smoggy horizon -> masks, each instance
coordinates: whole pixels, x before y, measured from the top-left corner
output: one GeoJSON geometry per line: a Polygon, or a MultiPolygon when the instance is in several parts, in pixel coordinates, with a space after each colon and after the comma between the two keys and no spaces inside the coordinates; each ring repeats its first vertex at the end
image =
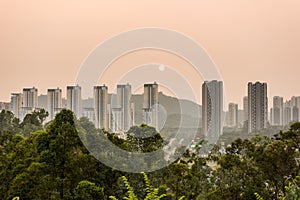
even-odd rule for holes
{"type": "MultiPolygon", "coordinates": [[[[300,8],[300,2],[296,0],[285,2],[277,0],[269,0],[261,2],[255,2],[248,0],[242,2],[231,0],[224,2],[214,0],[207,2],[196,1],[185,2],[174,0],[144,2],[133,0],[124,2],[114,1],[94,1],[86,2],[62,1],[41,2],[37,0],[31,0],[24,2],[16,2],[6,1],[2,2],[0,10],[0,24],[1,28],[0,37],[0,63],[2,75],[0,82],[0,101],[9,101],[11,92],[22,92],[22,88],[36,86],[39,90],[39,94],[46,94],[48,88],[61,87],[65,96],[66,85],[74,85],[80,67],[91,51],[102,42],[115,35],[128,30],[145,27],[155,27],[177,31],[192,38],[204,48],[218,68],[224,83],[227,102],[235,102],[242,106],[242,98],[247,95],[247,83],[256,81],[267,82],[268,86],[269,105],[273,96],[281,96],[288,100],[292,96],[300,96],[300,91],[296,83],[299,78],[300,70],[300,61],[298,57],[300,50],[300,16],[298,12],[300,8]]],[[[157,50],[141,50],[118,58],[110,67],[105,76],[99,79],[98,85],[105,83],[111,88],[110,82],[117,79],[133,67],[139,66],[147,63],[158,63],[172,68],[189,80],[199,103],[201,103],[201,86],[204,79],[194,72],[190,64],[175,55],[157,50]]]]}
{"type": "MultiPolygon", "coordinates": [[[[177,96],[170,90],[159,84],[159,82],[154,82],[158,84],[158,92],[161,92],[166,96],[174,97],[178,99],[184,100],[188,100],[197,104],[202,105],[202,101],[201,104],[198,100],[197,102],[192,99],[188,98],[177,96]]],[[[143,95],[144,93],[143,87],[138,87],[136,90],[132,91],[132,95],[143,95]]],[[[53,88],[47,88],[50,89],[62,89],[62,94],[64,93],[65,95],[67,90],[66,87],[69,86],[76,86],[74,85],[68,85],[64,88],[59,87],[53,88]]],[[[47,96],[47,92],[43,93],[40,92],[38,87],[34,86],[32,87],[23,87],[26,88],[34,88],[38,89],[38,96],[43,96],[41,95],[47,96]]],[[[269,106],[267,107],[272,108],[273,106],[273,96],[271,97],[268,96],[268,102],[269,106]]],[[[228,104],[231,103],[237,103],[235,102],[227,102],[225,99],[224,102],[225,104],[223,105],[224,111],[227,111],[228,109],[228,104]]],[[[108,94],[117,94],[116,87],[113,89],[112,90],[109,86],[108,89],[108,94]]],[[[92,99],[95,97],[91,96],[86,96],[82,97],[82,100],[92,99]]],[[[242,110],[243,108],[243,102],[239,104],[237,102],[239,110],[242,110]]],[[[130,82],[126,82],[128,83],[121,83],[117,85],[124,85],[128,84],[132,86],[130,82]]],[[[64,95],[63,94],[62,99],[67,99],[67,97],[68,96],[64,95]]],[[[291,100],[291,98],[286,98],[288,99],[283,98],[284,102],[288,100],[291,100]]],[[[18,92],[13,92],[16,93],[22,93],[23,88],[18,92]]],[[[297,97],[296,95],[292,95],[291,97],[297,97]]],[[[108,86],[105,83],[101,85],[108,86]]],[[[148,84],[151,82],[148,82],[144,84],[148,84]]],[[[226,94],[223,95],[225,95],[224,97],[226,98],[226,94]]],[[[84,93],[84,91],[80,91],[83,93],[84,93]]],[[[201,97],[202,99],[202,95],[201,93],[201,97]]],[[[244,97],[243,95],[242,99],[244,97]]],[[[251,82],[254,83],[256,82],[251,82]]]]}

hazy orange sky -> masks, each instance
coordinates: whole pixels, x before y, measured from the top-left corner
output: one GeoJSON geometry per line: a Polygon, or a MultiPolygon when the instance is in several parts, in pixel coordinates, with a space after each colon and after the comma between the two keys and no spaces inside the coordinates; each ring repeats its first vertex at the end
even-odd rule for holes
{"type": "MultiPolygon", "coordinates": [[[[74,84],[76,76],[81,64],[88,55],[99,43],[115,34],[140,27],[158,27],[176,30],[193,38],[204,47],[217,66],[223,78],[226,91],[227,101],[240,103],[247,92],[247,82],[259,80],[268,83],[269,102],[275,94],[289,98],[294,95],[300,95],[299,83],[300,65],[300,0],[283,0],[228,0],[224,1],[216,0],[203,1],[199,0],[188,1],[176,0],[156,0],[146,1],[136,0],[110,1],[92,0],[88,1],[70,0],[61,1],[55,0],[48,1],[34,0],[21,1],[3,0],[0,3],[0,64],[1,68],[0,91],[0,101],[10,101],[10,92],[21,92],[23,87],[37,87],[40,93],[46,94],[47,88],[60,86],[65,93],[66,85],[74,84]]],[[[200,89],[201,82],[193,86],[200,89]]],[[[134,60],[134,56],[130,56],[134,60]]]]}

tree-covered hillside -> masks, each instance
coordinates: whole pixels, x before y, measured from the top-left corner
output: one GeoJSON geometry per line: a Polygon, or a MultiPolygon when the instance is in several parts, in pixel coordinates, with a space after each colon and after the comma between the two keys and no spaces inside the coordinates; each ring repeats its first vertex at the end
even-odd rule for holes
{"type": "MultiPolygon", "coordinates": [[[[249,139],[237,139],[227,148],[225,153],[221,153],[218,146],[214,147],[207,156],[200,155],[201,149],[205,145],[205,141],[201,141],[192,149],[187,150],[180,159],[162,169],[142,175],[143,174],[126,173],[106,166],[93,157],[83,144],[84,142],[90,148],[97,149],[101,154],[101,148],[91,141],[96,141],[100,133],[122,149],[132,152],[151,152],[161,148],[168,142],[151,127],[144,125],[132,127],[127,134],[127,139],[120,138],[115,135],[104,130],[97,130],[92,123],[85,118],[76,119],[70,110],[63,110],[57,114],[54,120],[44,125],[44,120],[47,114],[44,110],[27,115],[22,123],[10,112],[2,110],[0,114],[0,199],[12,199],[16,197],[22,199],[108,199],[113,196],[117,199],[122,199],[131,195],[137,199],[156,199],[160,196],[162,200],[180,199],[183,195],[185,199],[205,199],[210,200],[231,199],[242,199],[249,200],[258,198],[269,199],[299,199],[299,182],[296,177],[299,173],[300,123],[293,124],[288,131],[282,132],[270,137],[261,137],[257,135],[249,139]],[[140,137],[139,133],[146,133],[148,137],[140,137]]],[[[102,153],[106,151],[102,149],[102,153]]]]}

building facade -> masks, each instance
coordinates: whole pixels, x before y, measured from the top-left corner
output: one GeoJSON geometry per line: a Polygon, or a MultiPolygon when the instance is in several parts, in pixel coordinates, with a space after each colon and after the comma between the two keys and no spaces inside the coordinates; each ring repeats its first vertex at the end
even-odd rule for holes
{"type": "Polygon", "coordinates": [[[228,108],[228,117],[227,115],[228,119],[227,125],[228,127],[237,128],[238,126],[238,104],[233,103],[229,103],[228,108]]]}
{"type": "Polygon", "coordinates": [[[283,125],[288,125],[290,124],[292,120],[291,115],[292,117],[291,102],[292,101],[288,100],[284,102],[283,107],[283,125]]]}
{"type": "Polygon", "coordinates": [[[14,114],[15,117],[20,119],[21,115],[21,110],[23,102],[23,97],[22,93],[12,93],[11,96],[11,110],[14,114]]]}
{"type": "Polygon", "coordinates": [[[94,106],[95,120],[95,124],[96,128],[103,128],[107,130],[109,130],[110,115],[110,111],[108,103],[108,87],[104,85],[102,86],[94,86],[94,106]]]}
{"type": "Polygon", "coordinates": [[[147,124],[156,128],[157,131],[158,129],[158,102],[158,85],[155,81],[153,84],[144,84],[144,92],[143,111],[143,123],[147,124]]]}
{"type": "Polygon", "coordinates": [[[248,84],[248,133],[250,133],[254,131],[259,131],[259,130],[267,128],[268,124],[268,108],[267,87],[267,83],[262,83],[258,82],[254,83],[250,82],[248,84]]]}
{"type": "Polygon", "coordinates": [[[23,88],[23,101],[20,115],[20,119],[23,120],[26,115],[32,112],[38,108],[38,89],[34,87],[30,88],[23,88]]]}
{"type": "Polygon", "coordinates": [[[270,112],[271,119],[270,121],[273,126],[282,126],[283,124],[283,97],[275,96],[273,98],[273,107],[271,109],[271,114],[270,112]]]}
{"type": "Polygon", "coordinates": [[[291,119],[292,117],[292,122],[298,122],[300,120],[299,116],[300,116],[299,110],[300,112],[300,96],[292,96],[291,99],[291,106],[292,114],[291,119]]]}
{"type": "Polygon", "coordinates": [[[293,122],[298,122],[299,120],[299,107],[295,106],[291,107],[291,115],[292,113],[291,120],[293,122]]]}
{"type": "Polygon", "coordinates": [[[83,116],[88,118],[90,122],[91,121],[94,125],[96,123],[95,116],[95,111],[94,107],[90,107],[88,108],[83,108],[83,116]]]}
{"type": "Polygon", "coordinates": [[[34,88],[24,88],[23,91],[23,106],[21,107],[28,108],[37,108],[38,102],[38,92],[37,88],[33,87],[34,88]]]}
{"type": "Polygon", "coordinates": [[[248,120],[248,96],[244,96],[246,97],[243,97],[243,120],[244,122],[248,120]]]}
{"type": "Polygon", "coordinates": [[[132,105],[131,100],[131,85],[129,84],[125,84],[123,85],[117,85],[117,94],[111,96],[111,113],[112,111],[111,128],[112,132],[119,133],[128,131],[130,128],[134,123],[134,118],[132,105]]]}
{"type": "Polygon", "coordinates": [[[51,120],[54,118],[57,113],[61,111],[62,107],[62,90],[58,88],[54,89],[48,89],[47,92],[47,110],[49,114],[48,119],[51,120]]]}
{"type": "Polygon", "coordinates": [[[0,111],[3,110],[7,111],[11,111],[11,103],[9,102],[0,102],[0,111]]]}
{"type": "Polygon", "coordinates": [[[216,138],[223,134],[223,109],[223,82],[214,80],[212,81],[205,81],[202,85],[202,130],[204,135],[210,137],[214,137],[216,138]]]}
{"type": "Polygon", "coordinates": [[[82,101],[81,92],[81,88],[78,84],[77,86],[67,86],[67,108],[73,111],[76,117],[79,118],[82,116],[82,101]]]}

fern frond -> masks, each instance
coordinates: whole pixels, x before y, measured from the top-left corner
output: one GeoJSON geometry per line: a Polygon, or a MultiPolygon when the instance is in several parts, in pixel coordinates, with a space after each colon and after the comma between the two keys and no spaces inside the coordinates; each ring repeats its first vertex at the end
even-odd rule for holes
{"type": "Polygon", "coordinates": [[[254,194],[256,198],[256,200],[264,200],[258,193],[254,193],[254,194]]]}

